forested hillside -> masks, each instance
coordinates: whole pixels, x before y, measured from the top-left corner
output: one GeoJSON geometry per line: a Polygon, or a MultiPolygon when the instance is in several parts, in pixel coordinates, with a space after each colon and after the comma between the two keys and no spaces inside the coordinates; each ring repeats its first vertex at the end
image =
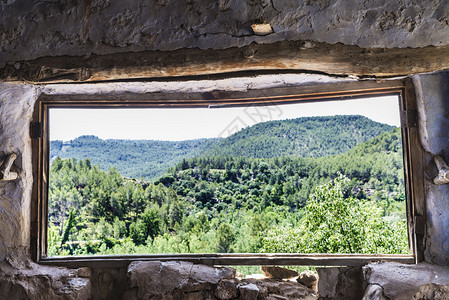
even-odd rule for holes
{"type": "Polygon", "coordinates": [[[286,156],[317,157],[344,153],[351,149],[355,146],[377,136],[381,133],[393,130],[392,126],[375,122],[363,116],[355,115],[345,115],[341,116],[307,117],[288,120],[262,122],[242,130],[225,139],[219,140],[212,149],[204,151],[206,155],[225,155],[258,158],[268,158],[286,156]]]}
{"type": "Polygon", "coordinates": [[[90,254],[249,252],[290,252],[383,253],[408,253],[407,243],[400,130],[398,128],[381,134],[341,154],[315,157],[284,156],[264,158],[235,156],[207,155],[183,159],[154,181],[133,180],[125,178],[114,168],[105,172],[88,160],[54,158],[51,166],[49,194],[49,255],[90,254]]]}
{"type": "Polygon", "coordinates": [[[106,171],[111,167],[116,167],[123,176],[131,178],[152,180],[163,174],[167,169],[185,158],[214,155],[219,156],[239,156],[253,158],[267,158],[287,156],[315,157],[345,153],[357,144],[367,141],[383,132],[391,131],[393,127],[373,121],[363,116],[333,116],[331,117],[311,117],[260,123],[242,130],[225,139],[201,139],[175,142],[167,141],[139,140],[102,140],[94,136],[83,136],[69,142],[51,141],[49,158],[53,159],[58,156],[62,158],[75,158],[79,160],[89,158],[92,164],[99,165],[106,171]]]}
{"type": "Polygon", "coordinates": [[[116,167],[122,175],[131,178],[139,178],[152,179],[161,175],[170,167],[179,162],[183,158],[190,158],[201,154],[205,150],[218,141],[215,139],[200,139],[175,142],[169,141],[143,140],[102,140],[95,136],[82,136],[68,142],[56,141],[51,141],[50,146],[50,160],[56,157],[67,158],[75,158],[79,160],[89,159],[93,164],[98,165],[105,171],[112,167],[116,167]]]}

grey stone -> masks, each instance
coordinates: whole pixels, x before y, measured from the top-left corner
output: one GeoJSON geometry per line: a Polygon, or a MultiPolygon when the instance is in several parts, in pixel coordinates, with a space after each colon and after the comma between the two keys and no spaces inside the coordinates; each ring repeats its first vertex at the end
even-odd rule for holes
{"type": "Polygon", "coordinates": [[[306,299],[315,298],[313,293],[314,292],[293,281],[284,281],[278,283],[279,287],[279,292],[275,293],[276,294],[283,296],[281,297],[285,297],[288,299],[306,299]]]}
{"type": "MultiPolygon", "coordinates": [[[[120,299],[121,295],[127,290],[127,270],[126,266],[121,268],[96,268],[92,269],[92,273],[90,278],[92,285],[92,299],[120,299]]],[[[131,296],[130,299],[134,299],[131,296]]]]}
{"type": "Polygon", "coordinates": [[[221,280],[218,285],[214,293],[217,298],[223,300],[232,299],[237,297],[239,292],[237,287],[238,281],[236,280],[221,280]]]}
{"type": "Polygon", "coordinates": [[[365,290],[362,300],[388,300],[384,295],[382,287],[381,287],[378,285],[368,285],[365,290]]]}
{"type": "Polygon", "coordinates": [[[280,267],[274,266],[261,266],[261,270],[264,275],[268,278],[281,279],[289,279],[298,276],[298,272],[288,269],[280,267]]]}
{"type": "Polygon", "coordinates": [[[77,269],[76,273],[77,277],[79,277],[90,278],[92,274],[92,272],[90,268],[86,267],[82,267],[82,268],[77,269]]]}
{"type": "Polygon", "coordinates": [[[318,281],[318,292],[320,299],[323,298],[349,300],[353,299],[356,300],[361,299],[364,291],[363,289],[364,285],[362,273],[362,269],[359,267],[333,267],[331,268],[317,268],[319,280],[318,281]]]}
{"type": "Polygon", "coordinates": [[[215,268],[203,265],[197,265],[187,262],[161,262],[157,261],[143,262],[136,261],[131,263],[128,268],[128,276],[130,288],[138,287],[138,297],[141,299],[146,299],[156,295],[160,296],[178,291],[188,293],[205,290],[210,290],[213,286],[218,284],[222,279],[230,279],[235,277],[235,270],[230,268],[215,268]],[[148,274],[154,274],[151,276],[148,274]]]}
{"type": "Polygon", "coordinates": [[[55,294],[61,295],[66,299],[91,299],[91,292],[90,283],[89,279],[85,278],[64,278],[62,283],[60,287],[55,290],[55,294]]]}
{"type": "MultiPolygon", "coordinates": [[[[206,299],[206,298],[203,291],[195,291],[190,293],[182,295],[182,299],[191,300],[202,300],[206,299]]],[[[168,299],[171,297],[167,297],[168,299]]],[[[177,298],[172,298],[175,299],[177,298]]]]}
{"type": "Polygon", "coordinates": [[[427,284],[422,286],[421,286],[419,290],[413,297],[414,300],[445,300],[449,299],[449,286],[447,285],[427,284]]]}
{"type": "Polygon", "coordinates": [[[239,289],[241,293],[241,297],[244,292],[241,288],[248,284],[248,283],[256,285],[258,289],[258,299],[264,299],[270,296],[275,298],[275,295],[288,298],[289,299],[316,299],[316,295],[314,291],[294,281],[283,280],[277,279],[270,279],[245,279],[240,285],[239,289]]]}
{"type": "Polygon", "coordinates": [[[314,2],[303,0],[293,2],[285,0],[261,1],[214,1],[196,0],[192,1],[160,0],[148,3],[143,0],[136,0],[121,2],[96,1],[82,2],[73,1],[57,2],[23,0],[4,2],[0,7],[0,13],[3,17],[0,22],[1,34],[0,60],[17,66],[16,62],[48,56],[78,56],[148,50],[168,51],[183,48],[218,49],[248,45],[252,43],[270,43],[282,40],[312,40],[331,44],[340,43],[369,48],[418,47],[447,45],[449,41],[448,31],[449,21],[447,13],[449,6],[446,0],[422,1],[391,1],[373,0],[366,2],[342,0],[314,2]],[[272,25],[274,33],[264,36],[256,36],[251,29],[251,24],[258,19],[272,25]]]}
{"type": "MultiPolygon", "coordinates": [[[[376,285],[382,288],[384,294],[387,299],[401,300],[412,299],[414,295],[418,292],[423,284],[428,284],[449,285],[449,267],[431,265],[426,263],[422,263],[415,265],[408,265],[396,263],[381,263],[377,264],[370,264],[362,268],[363,269],[365,280],[368,285],[376,285]]],[[[365,295],[367,294],[365,290],[365,295]]]]}
{"type": "Polygon", "coordinates": [[[338,278],[340,274],[340,270],[337,268],[317,268],[318,275],[319,279],[318,284],[318,288],[319,296],[322,297],[331,297],[329,298],[335,297],[337,288],[338,278]]]}
{"type": "Polygon", "coordinates": [[[252,283],[248,283],[250,284],[242,284],[238,287],[240,294],[240,299],[245,300],[257,300],[257,298],[259,294],[259,290],[258,286],[252,283]]]}
{"type": "Polygon", "coordinates": [[[2,299],[74,299],[91,299],[91,286],[90,279],[86,278],[77,277],[77,270],[53,267],[41,266],[33,263],[29,263],[27,268],[19,270],[8,264],[0,263],[0,295],[2,299]]]}
{"type": "Polygon", "coordinates": [[[127,289],[122,295],[121,299],[124,300],[138,300],[138,288],[133,288],[131,289],[127,289]]]}
{"type": "Polygon", "coordinates": [[[309,288],[313,289],[313,290],[317,291],[318,279],[318,275],[314,272],[309,270],[301,273],[300,273],[297,279],[297,282],[304,285],[309,288]]]}

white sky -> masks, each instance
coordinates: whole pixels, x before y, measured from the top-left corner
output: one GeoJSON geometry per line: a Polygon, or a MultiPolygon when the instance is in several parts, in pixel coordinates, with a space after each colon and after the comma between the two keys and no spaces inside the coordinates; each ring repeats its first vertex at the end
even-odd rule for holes
{"type": "Polygon", "coordinates": [[[290,119],[307,116],[356,115],[363,115],[375,121],[396,126],[400,125],[398,96],[385,96],[381,97],[352,100],[325,101],[319,102],[269,106],[252,106],[244,108],[210,108],[180,109],[176,108],[168,109],[125,109],[121,108],[97,109],[50,109],[50,139],[67,141],[83,135],[95,135],[102,139],[144,139],[176,141],[201,138],[226,137],[245,127],[251,126],[257,123],[272,120],[290,119]]]}

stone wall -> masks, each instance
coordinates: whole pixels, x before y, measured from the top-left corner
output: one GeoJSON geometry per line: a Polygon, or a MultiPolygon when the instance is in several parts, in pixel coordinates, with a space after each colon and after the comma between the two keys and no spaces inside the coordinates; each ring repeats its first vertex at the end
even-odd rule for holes
{"type": "Polygon", "coordinates": [[[36,98],[36,90],[33,86],[18,84],[4,84],[0,83],[0,161],[3,161],[6,155],[13,152],[19,155],[13,166],[13,171],[18,172],[19,178],[13,181],[0,181],[0,225],[0,261],[7,259],[13,261],[18,259],[28,254],[30,241],[30,223],[31,191],[33,180],[32,176],[31,155],[31,141],[28,134],[29,128],[29,124],[34,107],[34,103],[36,98]]]}
{"type": "Polygon", "coordinates": [[[449,220],[446,213],[449,212],[449,185],[444,185],[438,186],[433,183],[433,178],[438,174],[433,157],[437,155],[441,156],[445,161],[449,161],[449,131],[446,129],[449,128],[449,73],[445,72],[440,73],[424,75],[414,76],[413,80],[416,90],[419,118],[420,137],[422,146],[425,151],[424,160],[425,175],[424,180],[426,203],[427,232],[426,237],[425,260],[432,263],[444,265],[449,265],[449,220]]]}
{"type": "Polygon", "coordinates": [[[29,60],[47,56],[81,56],[93,54],[106,54],[130,51],[157,50],[166,51],[184,48],[223,49],[248,45],[253,42],[266,44],[286,40],[309,40],[331,44],[340,43],[367,48],[377,48],[441,46],[449,44],[449,14],[449,3],[444,0],[418,1],[410,0],[389,1],[377,0],[362,1],[352,0],[321,0],[317,1],[261,0],[240,1],[228,0],[211,1],[197,0],[184,1],[170,0],[136,0],[119,2],[102,0],[78,1],[53,1],[11,0],[0,3],[0,19],[1,34],[0,63],[29,60]],[[274,33],[264,36],[254,35],[250,24],[264,22],[271,24],[274,33]]]}
{"type": "MultiPolygon", "coordinates": [[[[285,0],[212,1],[144,0],[118,1],[95,0],[77,1],[8,0],[0,2],[0,81],[79,81],[142,78],[259,70],[298,72],[305,70],[330,74],[367,76],[396,76],[449,69],[449,2],[444,0],[415,1],[300,0],[294,2],[285,0]],[[274,32],[263,36],[254,33],[250,26],[255,23],[269,23],[274,32]]],[[[23,298],[32,297],[34,287],[41,285],[52,291],[51,298],[90,297],[97,299],[119,299],[126,288],[126,269],[95,269],[87,275],[73,270],[43,267],[30,263],[30,216],[32,176],[29,125],[35,100],[43,92],[50,94],[107,94],[165,92],[194,92],[218,90],[240,90],[355,80],[350,78],[289,74],[228,79],[185,81],[174,79],[145,82],[124,82],[72,85],[37,85],[18,83],[0,83],[0,160],[13,151],[19,155],[12,168],[20,177],[12,181],[0,181],[0,296],[23,298]]],[[[439,154],[448,162],[449,116],[449,76],[447,72],[413,75],[418,102],[419,124],[422,146],[425,151],[426,235],[425,261],[446,266],[449,262],[449,222],[446,217],[449,207],[446,201],[449,191],[448,186],[436,186],[431,182],[437,171],[432,157],[439,154]]],[[[382,295],[375,299],[396,294],[390,290],[379,290],[379,281],[365,271],[365,282],[370,289],[364,295],[382,295]]],[[[338,290],[339,285],[332,285],[332,292],[325,295],[329,299],[348,294],[338,290]]],[[[350,282],[347,272],[334,271],[340,282],[350,282]]],[[[370,274],[375,274],[378,266],[369,266],[370,274]]],[[[429,267],[424,266],[424,271],[434,272],[429,267]]],[[[391,266],[395,270],[409,267],[391,266]]]]}
{"type": "Polygon", "coordinates": [[[194,0],[187,1],[169,0],[132,0],[119,2],[102,0],[73,1],[11,0],[0,3],[0,80],[12,80],[37,82],[72,81],[92,81],[133,78],[199,75],[252,70],[305,70],[332,74],[362,76],[395,76],[449,69],[449,3],[444,0],[417,1],[413,0],[388,1],[382,0],[359,1],[355,0],[250,0],[246,1],[224,0],[216,1],[194,0]],[[268,22],[274,32],[263,36],[255,33],[250,25],[268,22]]]}
{"type": "MultiPolygon", "coordinates": [[[[31,172],[31,148],[29,134],[29,125],[34,103],[41,93],[56,95],[85,94],[89,95],[137,93],[150,93],[154,92],[175,93],[207,92],[214,90],[224,90],[245,91],[249,89],[256,89],[285,86],[313,85],[349,81],[346,79],[315,75],[268,75],[249,78],[233,78],[218,80],[187,81],[182,82],[111,83],[75,85],[71,84],[41,86],[7,83],[0,83],[0,141],[2,159],[7,153],[16,152],[18,157],[13,166],[13,171],[18,172],[19,178],[13,181],[0,181],[0,217],[4,226],[0,226],[0,260],[3,266],[9,266],[4,273],[15,274],[17,282],[24,279],[20,276],[37,276],[46,272],[52,274],[48,270],[29,263],[30,223],[29,219],[31,199],[31,188],[33,180],[31,172]]],[[[427,227],[425,258],[427,262],[445,265],[449,264],[449,252],[446,245],[449,235],[445,214],[449,209],[444,203],[449,186],[436,186],[431,182],[437,171],[431,155],[438,154],[447,159],[445,151],[448,140],[447,132],[448,124],[446,98],[449,92],[446,83],[449,76],[446,72],[432,74],[421,74],[413,77],[417,94],[421,143],[426,152],[425,177],[428,222],[427,227]]],[[[74,293],[84,293],[89,290],[94,291],[95,299],[103,299],[103,296],[114,297],[124,292],[127,287],[125,278],[127,270],[103,269],[94,269],[88,282],[76,289],[70,291],[74,293]]],[[[55,293],[62,291],[59,282],[63,282],[62,287],[81,280],[73,271],[67,270],[64,277],[44,276],[48,286],[55,285],[55,293]]],[[[347,295],[348,291],[338,290],[348,285],[343,283],[333,287],[331,292],[337,295],[347,295]]],[[[345,282],[350,280],[346,273],[340,275],[329,269],[345,282]]],[[[353,291],[363,291],[364,286],[359,286],[353,291]]],[[[333,299],[328,294],[326,299],[333,299]]]]}

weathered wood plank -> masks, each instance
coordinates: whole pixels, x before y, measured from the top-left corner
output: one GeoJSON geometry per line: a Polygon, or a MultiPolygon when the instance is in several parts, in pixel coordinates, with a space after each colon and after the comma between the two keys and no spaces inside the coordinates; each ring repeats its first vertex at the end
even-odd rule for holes
{"type": "Polygon", "coordinates": [[[380,48],[366,49],[350,45],[309,42],[309,47],[304,47],[304,41],[283,41],[270,44],[251,44],[245,47],[220,50],[181,49],[172,51],[151,51],[118,53],[107,55],[92,55],[88,57],[73,57],[69,56],[45,57],[34,60],[17,62],[13,65],[7,65],[0,70],[0,80],[16,81],[41,82],[80,82],[103,81],[130,79],[149,79],[173,77],[180,79],[184,76],[191,76],[220,74],[220,78],[232,76],[231,72],[246,72],[250,74],[255,71],[264,71],[274,73],[281,73],[286,71],[309,72],[319,72],[327,74],[381,77],[396,76],[440,70],[449,68],[449,46],[416,48],[398,48],[386,49],[380,48]]]}
{"type": "MultiPolygon", "coordinates": [[[[425,205],[424,177],[423,160],[423,150],[421,146],[419,135],[419,130],[417,126],[404,129],[407,150],[404,157],[407,165],[405,169],[406,170],[408,201],[407,209],[409,232],[409,239],[413,244],[413,249],[415,253],[416,262],[420,262],[424,260],[424,234],[417,234],[416,231],[415,217],[422,217],[425,224],[425,218],[426,214],[425,205]]],[[[417,111],[417,107],[414,89],[411,80],[406,80],[406,83],[404,105],[407,110],[417,111]]]]}
{"type": "Polygon", "coordinates": [[[213,265],[291,265],[314,266],[358,266],[365,265],[372,262],[387,261],[391,261],[409,264],[414,264],[415,258],[410,255],[383,255],[319,254],[282,254],[179,254],[151,255],[139,256],[135,255],[113,256],[68,257],[58,257],[42,259],[39,263],[49,265],[55,265],[76,268],[84,266],[93,267],[126,267],[133,261],[149,261],[153,260],[160,261],[186,261],[198,264],[213,265]]]}
{"type": "Polygon", "coordinates": [[[404,86],[404,80],[389,80],[377,81],[373,80],[341,82],[321,85],[314,84],[291,87],[286,87],[263,89],[258,89],[243,91],[215,91],[199,93],[135,93],[127,92],[108,94],[74,94],[66,93],[58,94],[54,93],[50,94],[45,93],[40,97],[40,101],[47,104],[56,105],[106,105],[126,105],[128,102],[130,105],[147,104],[177,104],[196,103],[206,105],[217,103],[235,103],[242,102],[249,103],[284,102],[302,100],[337,99],[343,97],[372,96],[382,94],[398,93],[404,86]]]}

